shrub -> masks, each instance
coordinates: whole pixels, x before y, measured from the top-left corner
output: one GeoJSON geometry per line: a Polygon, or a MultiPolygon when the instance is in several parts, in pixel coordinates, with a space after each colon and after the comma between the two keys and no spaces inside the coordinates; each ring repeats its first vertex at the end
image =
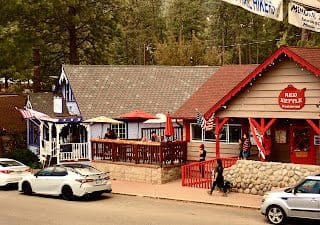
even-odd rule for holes
{"type": "Polygon", "coordinates": [[[39,158],[34,153],[27,149],[18,149],[14,150],[4,153],[3,157],[14,159],[19,161],[29,166],[34,169],[41,168],[41,163],[40,165],[39,158]]]}

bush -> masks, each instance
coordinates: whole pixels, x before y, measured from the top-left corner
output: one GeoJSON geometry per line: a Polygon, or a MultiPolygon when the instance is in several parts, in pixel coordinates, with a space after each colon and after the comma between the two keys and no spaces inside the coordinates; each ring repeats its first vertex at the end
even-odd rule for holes
{"type": "Polygon", "coordinates": [[[4,153],[3,157],[14,159],[19,161],[29,166],[34,169],[42,168],[41,167],[41,163],[39,162],[39,158],[34,153],[27,149],[15,149],[17,150],[13,150],[6,153],[4,153]]]}

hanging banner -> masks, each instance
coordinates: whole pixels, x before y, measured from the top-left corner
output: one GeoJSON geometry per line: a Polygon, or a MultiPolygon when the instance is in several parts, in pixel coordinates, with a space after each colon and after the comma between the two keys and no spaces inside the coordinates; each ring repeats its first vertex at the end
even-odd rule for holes
{"type": "Polygon", "coordinates": [[[320,32],[320,13],[317,12],[313,10],[308,10],[302,6],[293,2],[290,2],[288,6],[288,22],[293,25],[297,27],[314,31],[319,32],[320,32]]]}
{"type": "Polygon", "coordinates": [[[253,13],[273,19],[280,21],[283,21],[283,0],[221,0],[223,1],[234,5],[239,6],[253,13]]]}

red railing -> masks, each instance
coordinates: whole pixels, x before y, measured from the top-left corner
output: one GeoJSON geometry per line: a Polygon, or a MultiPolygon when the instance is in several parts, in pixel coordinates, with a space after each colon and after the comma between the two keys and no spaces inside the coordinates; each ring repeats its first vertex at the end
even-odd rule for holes
{"type": "Polygon", "coordinates": [[[161,166],[165,164],[181,164],[186,163],[187,159],[187,143],[183,141],[165,142],[161,143],[153,142],[147,142],[124,140],[98,139],[92,139],[91,142],[92,160],[106,160],[123,162],[127,162],[147,164],[157,164],[161,166]]]}
{"type": "MultiPolygon", "coordinates": [[[[208,189],[211,188],[212,180],[212,171],[216,166],[216,159],[212,159],[212,160],[194,163],[182,166],[181,170],[182,186],[187,186],[191,187],[204,188],[208,189]]],[[[235,164],[238,159],[236,158],[221,158],[223,165],[224,168],[227,168],[235,164]]]]}

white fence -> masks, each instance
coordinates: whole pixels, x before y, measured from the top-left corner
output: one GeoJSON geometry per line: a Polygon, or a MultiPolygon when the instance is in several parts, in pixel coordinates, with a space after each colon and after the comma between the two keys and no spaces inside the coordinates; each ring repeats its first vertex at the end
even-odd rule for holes
{"type": "Polygon", "coordinates": [[[69,161],[86,160],[90,159],[89,152],[88,143],[69,143],[67,144],[63,144],[59,146],[61,146],[59,156],[59,161],[69,161]]]}

